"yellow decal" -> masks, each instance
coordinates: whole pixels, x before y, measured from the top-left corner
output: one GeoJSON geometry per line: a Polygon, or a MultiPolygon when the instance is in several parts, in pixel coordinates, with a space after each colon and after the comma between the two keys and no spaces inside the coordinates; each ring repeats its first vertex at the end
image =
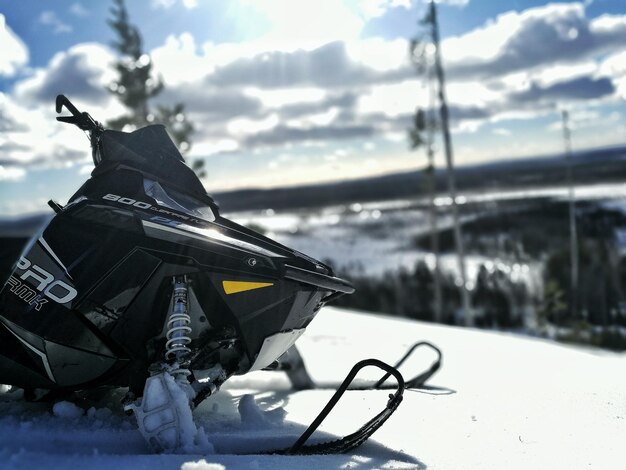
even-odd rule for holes
{"type": "Polygon", "coordinates": [[[273,283],[250,282],[236,281],[222,281],[224,292],[228,295],[241,292],[268,287],[273,285],[273,283]]]}

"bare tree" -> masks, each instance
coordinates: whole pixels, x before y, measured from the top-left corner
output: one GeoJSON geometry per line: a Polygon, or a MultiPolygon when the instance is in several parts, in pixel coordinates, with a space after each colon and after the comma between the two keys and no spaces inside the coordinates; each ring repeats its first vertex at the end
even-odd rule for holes
{"type": "MultiPolygon", "coordinates": [[[[441,58],[439,28],[437,18],[437,11],[435,2],[431,0],[427,14],[420,22],[420,26],[427,28],[420,39],[411,40],[411,55],[419,70],[432,68],[433,78],[428,74],[429,82],[434,81],[437,87],[437,96],[439,104],[439,125],[442,135],[446,160],[448,192],[452,201],[451,205],[452,209],[454,236],[461,281],[461,289],[462,311],[466,325],[472,325],[473,321],[467,280],[465,254],[460,220],[456,194],[456,185],[452,141],[449,128],[449,113],[445,90],[445,76],[441,58]]],[[[421,145],[419,131],[418,112],[415,119],[414,127],[411,131],[414,135],[410,134],[412,143],[421,145]]],[[[421,128],[426,129],[425,120],[421,128]]]]}

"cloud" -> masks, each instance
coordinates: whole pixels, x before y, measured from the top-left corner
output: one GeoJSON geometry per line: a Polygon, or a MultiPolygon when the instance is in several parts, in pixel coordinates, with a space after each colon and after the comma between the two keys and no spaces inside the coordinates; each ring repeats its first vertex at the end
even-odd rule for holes
{"type": "Polygon", "coordinates": [[[328,88],[396,81],[410,73],[407,66],[388,71],[380,71],[350,59],[345,42],[335,41],[309,51],[300,49],[292,52],[270,51],[251,58],[241,59],[217,68],[214,73],[207,77],[207,83],[219,86],[254,86],[264,88],[271,88],[312,86],[328,88]]]}
{"type": "Polygon", "coordinates": [[[212,62],[215,56],[215,47],[210,48],[211,52],[207,51],[208,46],[203,53],[198,54],[198,47],[193,36],[190,33],[186,32],[178,36],[171,35],[167,37],[164,44],[152,50],[151,55],[154,71],[158,74],[165,76],[168,85],[192,82],[201,79],[213,70],[214,66],[212,62]]]}
{"type": "Polygon", "coordinates": [[[268,32],[260,40],[268,44],[291,43],[306,46],[317,45],[337,40],[346,40],[350,38],[358,37],[365,23],[364,19],[346,2],[339,0],[317,0],[313,2],[301,2],[290,0],[249,0],[244,3],[250,13],[269,23],[268,32]]]}
{"type": "MultiPolygon", "coordinates": [[[[526,88],[519,90],[502,90],[497,99],[493,99],[482,104],[471,104],[471,100],[450,101],[448,106],[451,124],[456,132],[475,132],[487,122],[496,122],[506,119],[522,119],[529,120],[544,114],[554,112],[555,107],[575,102],[584,103],[590,100],[595,100],[613,95],[616,89],[612,81],[605,77],[576,77],[569,80],[565,79],[559,82],[552,82],[548,85],[532,81],[526,88]]],[[[361,117],[363,122],[374,123],[379,131],[397,132],[409,128],[412,120],[413,112],[403,112],[393,116],[380,112],[361,117]]]]}
{"type": "MultiPolygon", "coordinates": [[[[12,152],[21,151],[27,151],[31,148],[27,145],[17,143],[8,141],[4,138],[3,141],[0,141],[0,149],[4,155],[8,155],[12,152]]],[[[9,158],[2,160],[0,160],[0,164],[4,164],[9,165],[14,162],[9,158]]]]}
{"type": "Polygon", "coordinates": [[[476,106],[462,106],[453,104],[449,106],[449,111],[450,119],[453,121],[474,120],[485,119],[493,115],[497,111],[493,108],[482,107],[476,106]]]}
{"type": "Polygon", "coordinates": [[[47,26],[51,28],[54,34],[69,33],[73,31],[73,28],[68,24],[64,22],[59,18],[55,12],[50,10],[46,10],[41,13],[38,19],[38,23],[42,25],[47,26]]]}
{"type": "Polygon", "coordinates": [[[360,137],[371,137],[375,132],[374,126],[364,125],[340,126],[331,125],[306,128],[299,128],[280,125],[269,131],[259,133],[249,137],[245,140],[245,144],[249,147],[254,147],[260,145],[275,145],[279,144],[310,141],[339,140],[360,137]]]}
{"type": "Polygon", "coordinates": [[[514,102],[548,102],[553,103],[559,101],[582,100],[587,100],[604,97],[615,93],[615,87],[610,79],[605,77],[599,78],[581,77],[570,80],[560,82],[547,86],[542,86],[534,83],[526,90],[514,93],[510,95],[510,99],[514,102]]]}
{"type": "Polygon", "coordinates": [[[76,2],[71,5],[69,10],[71,14],[77,17],[83,18],[89,16],[90,14],[88,10],[79,2],[76,2]]]}
{"type": "Polygon", "coordinates": [[[612,78],[617,90],[617,95],[622,99],[626,99],[626,51],[624,51],[607,57],[600,67],[600,74],[606,76],[612,77],[612,78]]]}
{"type": "Polygon", "coordinates": [[[74,99],[81,99],[94,103],[104,103],[110,96],[105,87],[112,79],[110,64],[114,58],[111,52],[105,47],[99,44],[84,43],[74,46],[66,51],[55,54],[48,64],[46,68],[37,69],[31,77],[17,83],[15,87],[15,95],[26,102],[32,104],[44,104],[48,106],[52,104],[57,94],[65,94],[74,99]]]}
{"type": "Polygon", "coordinates": [[[512,133],[509,129],[500,127],[498,128],[494,128],[492,131],[493,134],[501,136],[507,137],[512,135],[512,133]]]}
{"type": "Polygon", "coordinates": [[[390,9],[401,7],[407,10],[409,10],[411,6],[411,0],[365,0],[360,3],[361,13],[370,19],[382,16],[390,9]]]}
{"type": "Polygon", "coordinates": [[[626,51],[621,51],[617,53],[609,56],[605,58],[600,67],[600,71],[603,75],[619,77],[626,75],[626,51]]]}
{"type": "MultiPolygon", "coordinates": [[[[4,104],[4,97],[0,92],[0,132],[6,133],[13,132],[23,132],[27,130],[27,126],[18,122],[15,117],[11,115],[11,111],[4,104]]],[[[0,148],[4,148],[1,144],[2,142],[0,139],[0,148]]]]}
{"type": "Polygon", "coordinates": [[[0,12],[0,52],[0,76],[14,76],[20,68],[27,64],[29,57],[29,53],[28,49],[24,43],[11,29],[6,23],[5,17],[0,12]]]}
{"type": "Polygon", "coordinates": [[[169,9],[179,3],[186,9],[195,9],[198,5],[198,0],[182,0],[179,2],[176,0],[152,0],[151,4],[153,8],[169,9]]]}
{"type": "Polygon", "coordinates": [[[6,167],[0,164],[0,181],[18,181],[24,178],[26,174],[26,170],[22,168],[12,167],[6,167]]]}
{"type": "Polygon", "coordinates": [[[446,61],[448,76],[456,80],[472,78],[492,78],[520,71],[527,71],[535,67],[551,65],[558,63],[573,63],[621,46],[626,42],[626,16],[603,16],[590,21],[586,19],[584,5],[580,3],[562,3],[547,5],[518,12],[508,12],[498,16],[495,20],[482,27],[461,36],[447,39],[442,44],[443,55],[446,61]]]}
{"type": "MultiPolygon", "coordinates": [[[[426,0],[352,0],[318,0],[310,2],[304,1],[282,0],[233,0],[234,4],[239,4],[250,16],[255,18],[257,25],[267,23],[266,33],[256,40],[271,46],[279,44],[293,44],[301,47],[308,48],[339,40],[346,41],[362,36],[370,21],[384,16],[388,12],[401,10],[404,15],[411,11],[415,3],[425,3],[426,0]]],[[[470,0],[439,0],[439,3],[461,6],[466,5],[470,0]]]]}
{"type": "MultiPolygon", "coordinates": [[[[0,92],[0,125],[2,129],[0,136],[0,163],[5,169],[16,168],[43,168],[66,167],[78,162],[86,162],[90,160],[89,145],[85,138],[83,133],[72,126],[63,125],[55,120],[55,113],[52,103],[44,107],[39,106],[34,109],[29,109],[19,100],[0,92]]],[[[12,171],[7,174],[16,174],[12,171]]]]}
{"type": "Polygon", "coordinates": [[[210,89],[201,83],[167,87],[159,96],[156,102],[171,105],[178,102],[185,103],[185,109],[191,112],[201,114],[208,118],[217,120],[226,119],[243,115],[257,115],[261,108],[261,100],[247,95],[241,90],[225,90],[214,87],[210,89]]]}
{"type": "Polygon", "coordinates": [[[330,110],[335,109],[345,112],[352,112],[357,104],[359,96],[356,93],[347,91],[342,93],[331,94],[315,102],[297,102],[284,105],[280,110],[281,116],[285,118],[295,118],[307,115],[316,114],[330,110]]]}
{"type": "MultiPolygon", "coordinates": [[[[406,133],[416,106],[428,104],[428,91],[408,62],[406,41],[377,39],[338,41],[304,47],[290,43],[277,50],[271,42],[255,41],[246,43],[198,44],[190,32],[168,37],[164,44],[151,51],[155,74],[162,75],[166,90],[154,100],[153,105],[183,102],[195,129],[191,158],[218,154],[270,152],[269,147],[283,147],[297,153],[301,148],[384,138],[397,140],[399,146],[406,143],[406,133]]],[[[618,50],[614,43],[623,29],[622,17],[602,17],[588,21],[580,4],[553,5],[500,15],[491,23],[465,35],[445,41],[446,72],[452,78],[447,89],[451,117],[455,131],[474,132],[484,123],[513,118],[528,119],[553,111],[556,102],[587,103],[588,99],[608,101],[626,92],[626,73],[621,54],[605,55],[618,50]]],[[[82,44],[55,55],[45,68],[34,70],[31,76],[16,83],[13,94],[26,108],[44,105],[51,113],[54,96],[61,91],[92,106],[84,107],[99,120],[105,120],[115,99],[103,88],[113,80],[110,63],[115,57],[105,46],[94,44],[82,44]],[[104,109],[92,112],[95,103],[104,109]]],[[[88,161],[84,143],[67,143],[55,134],[57,128],[47,122],[41,127],[58,145],[47,153],[30,143],[36,134],[34,125],[19,133],[14,125],[33,119],[29,114],[14,120],[0,107],[0,128],[12,129],[4,145],[12,145],[11,161],[33,166],[69,164],[88,161]]],[[[398,8],[396,0],[379,2],[382,8],[398,8]]]]}

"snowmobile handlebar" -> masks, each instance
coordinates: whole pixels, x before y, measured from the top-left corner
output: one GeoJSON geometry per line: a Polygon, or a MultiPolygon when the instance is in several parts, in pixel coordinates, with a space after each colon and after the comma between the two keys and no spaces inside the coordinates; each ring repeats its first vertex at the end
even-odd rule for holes
{"type": "Polygon", "coordinates": [[[96,121],[86,112],[80,112],[65,95],[59,94],[56,98],[56,112],[61,114],[63,107],[72,113],[72,116],[58,116],[56,119],[61,122],[73,124],[83,130],[91,132],[96,131],[102,131],[103,129],[102,125],[96,121]]]}
{"type": "Polygon", "coordinates": [[[104,130],[102,124],[95,120],[86,112],[80,112],[64,94],[58,94],[55,103],[56,112],[60,114],[64,107],[73,115],[69,116],[56,116],[57,121],[75,125],[80,129],[84,131],[88,131],[92,150],[92,157],[96,167],[100,162],[99,144],[101,135],[104,130]]]}

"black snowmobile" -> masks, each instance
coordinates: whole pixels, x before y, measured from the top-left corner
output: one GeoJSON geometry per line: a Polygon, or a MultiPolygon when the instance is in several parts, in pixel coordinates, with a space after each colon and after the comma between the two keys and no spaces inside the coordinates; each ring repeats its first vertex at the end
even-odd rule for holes
{"type": "MultiPolygon", "coordinates": [[[[86,113],[80,113],[64,95],[57,96],[56,111],[60,113],[65,106],[73,115],[57,117],[89,133],[95,167],[90,177],[65,205],[49,202],[56,215],[28,244],[0,293],[0,382],[20,387],[32,395],[35,389],[66,392],[107,387],[129,387],[123,406],[135,413],[140,430],[155,450],[176,450],[181,444],[181,421],[191,416],[191,407],[217,391],[229,377],[267,368],[286,369],[296,388],[313,386],[293,345],[324,304],[354,290],[350,283],[336,277],[328,266],[220,216],[218,208],[170,139],[163,125],[153,125],[128,133],[106,130],[86,113]]],[[[358,432],[326,446],[304,446],[307,435],[285,453],[346,451],[366,440],[399,405],[404,387],[401,375],[392,367],[373,359],[359,363],[337,393],[335,403],[362,366],[378,365],[398,380],[398,389],[383,412],[358,432]]],[[[307,430],[309,436],[320,422],[307,430]]]]}

